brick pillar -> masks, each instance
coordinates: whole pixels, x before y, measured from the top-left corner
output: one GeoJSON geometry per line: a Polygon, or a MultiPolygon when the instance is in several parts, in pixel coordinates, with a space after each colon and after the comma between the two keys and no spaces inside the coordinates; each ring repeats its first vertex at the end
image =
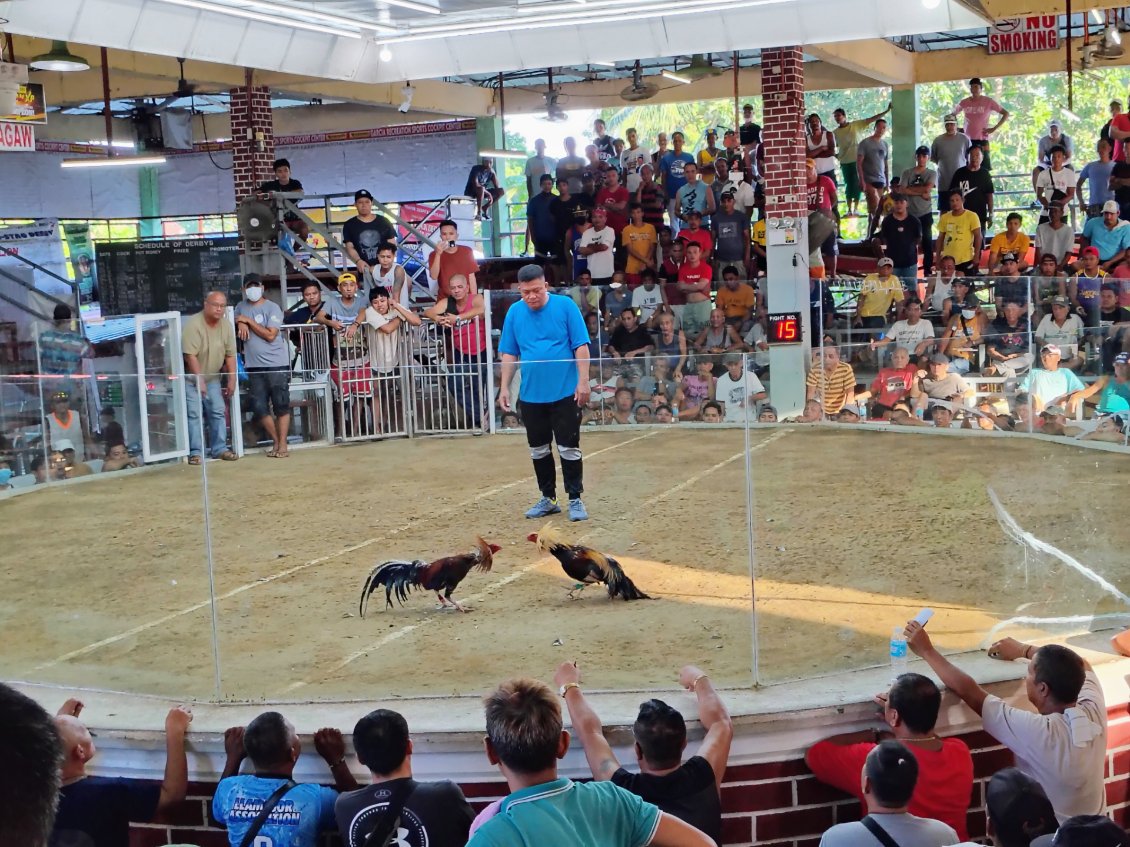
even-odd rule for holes
{"type": "Polygon", "coordinates": [[[771,399],[781,417],[800,413],[805,403],[805,380],[810,336],[809,318],[806,178],[805,174],[803,53],[799,45],[762,50],[761,73],[763,104],[763,131],[767,228],[767,304],[770,312],[800,312],[804,329],[802,344],[770,347],[770,363],[772,378],[770,383],[771,399]],[[787,217],[793,225],[787,229],[780,228],[787,217]]]}
{"type": "Polygon", "coordinates": [[[269,88],[262,86],[245,87],[230,89],[230,117],[232,138],[234,190],[236,203],[251,194],[262,182],[273,178],[272,165],[275,158],[272,113],[269,88]]]}
{"type": "Polygon", "coordinates": [[[799,46],[763,50],[761,58],[763,105],[763,133],[766,181],[766,211],[768,218],[803,217],[807,214],[805,193],[804,90],[803,53],[799,46]]]}

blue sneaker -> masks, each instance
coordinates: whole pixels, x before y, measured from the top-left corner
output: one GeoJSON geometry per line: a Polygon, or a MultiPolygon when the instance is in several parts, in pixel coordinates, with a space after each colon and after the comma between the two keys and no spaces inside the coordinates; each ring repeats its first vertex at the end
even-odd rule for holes
{"type": "Polygon", "coordinates": [[[569,520],[574,522],[587,520],[589,516],[582,501],[579,497],[569,499],[568,514],[569,520]]]}
{"type": "Polygon", "coordinates": [[[561,510],[556,500],[543,496],[525,513],[525,517],[529,519],[534,519],[560,513],[561,510]]]}

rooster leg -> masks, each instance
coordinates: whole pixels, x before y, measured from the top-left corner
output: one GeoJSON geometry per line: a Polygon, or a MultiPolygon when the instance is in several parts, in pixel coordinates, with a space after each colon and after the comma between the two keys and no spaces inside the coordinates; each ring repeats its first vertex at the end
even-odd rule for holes
{"type": "Polygon", "coordinates": [[[575,592],[582,592],[587,587],[587,583],[577,583],[567,592],[569,599],[574,600],[579,599],[579,595],[575,592]]]}
{"type": "Polygon", "coordinates": [[[438,602],[437,609],[444,609],[448,608],[448,601],[441,595],[439,591],[435,591],[438,602]]]}
{"type": "Polygon", "coordinates": [[[453,598],[450,598],[452,604],[454,608],[461,612],[468,613],[469,609],[461,604],[459,601],[453,598]]]}

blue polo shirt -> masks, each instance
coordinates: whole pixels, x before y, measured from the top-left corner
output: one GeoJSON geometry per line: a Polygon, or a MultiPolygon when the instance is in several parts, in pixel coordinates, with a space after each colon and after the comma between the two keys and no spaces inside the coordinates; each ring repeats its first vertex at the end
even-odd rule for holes
{"type": "Polygon", "coordinates": [[[533,403],[552,403],[574,394],[578,381],[575,350],[589,344],[590,339],[581,311],[570,296],[550,294],[546,305],[535,311],[523,301],[516,302],[506,313],[499,346],[500,353],[518,357],[522,362],[521,400],[533,403]]]}
{"type": "Polygon", "coordinates": [[[554,781],[513,792],[503,801],[497,814],[480,827],[468,843],[468,847],[542,847],[548,845],[569,845],[573,847],[646,847],[654,838],[660,819],[660,809],[610,782],[576,783],[564,777],[554,781]]]}
{"type": "Polygon", "coordinates": [[[1090,244],[1098,249],[1101,261],[1107,261],[1130,246],[1130,223],[1119,221],[1113,230],[1108,230],[1102,217],[1089,219],[1084,227],[1082,235],[1087,238],[1090,244]]]}

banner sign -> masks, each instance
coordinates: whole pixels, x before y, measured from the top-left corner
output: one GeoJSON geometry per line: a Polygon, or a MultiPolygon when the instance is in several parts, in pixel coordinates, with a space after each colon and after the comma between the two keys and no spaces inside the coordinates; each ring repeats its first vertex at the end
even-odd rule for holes
{"type": "Polygon", "coordinates": [[[988,54],[1005,54],[1058,49],[1060,45],[1058,19],[1053,15],[1002,19],[988,29],[988,54]]]}
{"type": "Polygon", "coordinates": [[[11,151],[20,151],[35,152],[35,137],[33,127],[26,124],[0,123],[0,152],[11,151]]]}
{"type": "Polygon", "coordinates": [[[28,83],[20,86],[16,98],[16,104],[15,113],[8,115],[0,115],[0,121],[39,124],[47,124],[47,111],[43,85],[39,83],[28,83]]]}

